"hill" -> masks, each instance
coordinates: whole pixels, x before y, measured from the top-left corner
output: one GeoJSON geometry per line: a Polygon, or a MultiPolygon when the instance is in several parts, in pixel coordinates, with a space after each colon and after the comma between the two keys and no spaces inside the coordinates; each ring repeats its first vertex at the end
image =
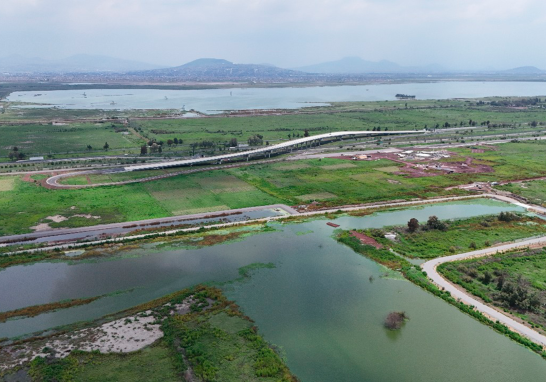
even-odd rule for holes
{"type": "Polygon", "coordinates": [[[534,66],[523,66],[504,71],[505,73],[518,74],[546,74],[546,71],[540,69],[534,66]]]}
{"type": "Polygon", "coordinates": [[[297,68],[295,69],[297,70],[309,73],[322,73],[345,74],[378,73],[400,73],[423,72],[440,72],[445,70],[437,65],[431,65],[420,67],[404,67],[391,61],[383,60],[376,62],[363,60],[361,57],[346,57],[339,60],[321,63],[297,68]]]}
{"type": "Polygon", "coordinates": [[[296,78],[307,77],[306,73],[280,68],[270,65],[246,64],[238,64],[222,59],[206,58],[202,58],[190,62],[180,66],[168,68],[130,73],[136,76],[159,77],[165,78],[166,77],[184,80],[207,81],[224,81],[228,80],[241,81],[261,81],[265,80],[274,81],[283,81],[296,78]]]}

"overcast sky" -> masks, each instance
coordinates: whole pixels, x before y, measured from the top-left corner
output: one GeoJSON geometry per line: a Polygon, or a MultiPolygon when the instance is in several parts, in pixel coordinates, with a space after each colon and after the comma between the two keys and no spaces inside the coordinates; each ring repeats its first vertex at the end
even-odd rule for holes
{"type": "Polygon", "coordinates": [[[404,65],[417,65],[437,63],[451,69],[491,67],[501,69],[532,64],[546,70],[546,52],[544,41],[546,29],[546,0],[257,0],[0,0],[0,57],[16,54],[49,58],[61,58],[80,53],[99,54],[171,66],[176,66],[201,57],[224,58],[237,63],[269,63],[284,67],[294,67],[352,56],[374,61],[385,59],[404,65]]]}

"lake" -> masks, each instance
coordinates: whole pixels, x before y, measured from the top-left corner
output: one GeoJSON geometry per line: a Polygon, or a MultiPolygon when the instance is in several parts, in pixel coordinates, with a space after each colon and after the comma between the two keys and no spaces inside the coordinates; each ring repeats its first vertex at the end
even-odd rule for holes
{"type": "Polygon", "coordinates": [[[226,110],[281,109],[295,109],[303,107],[326,105],[330,102],[372,101],[394,100],[397,93],[413,95],[420,99],[474,98],[492,96],[546,96],[546,82],[433,82],[425,83],[383,84],[355,86],[332,86],[292,88],[244,88],[193,90],[127,89],[104,89],[14,92],[7,97],[8,101],[31,103],[36,105],[23,105],[19,107],[57,107],[67,109],[94,109],[117,110],[140,109],[177,109],[194,110],[208,114],[220,113],[226,110]]]}
{"type": "MultiPolygon", "coordinates": [[[[489,381],[542,380],[546,372],[546,362],[535,354],[459,311],[459,310],[403,279],[382,277],[386,269],[333,240],[333,227],[326,225],[327,220],[320,219],[298,224],[271,224],[277,231],[257,234],[235,242],[199,249],[181,249],[174,246],[158,247],[150,246],[124,253],[118,257],[87,262],[47,262],[11,267],[0,272],[0,311],[65,299],[111,294],[90,304],[32,318],[13,320],[0,324],[0,337],[18,335],[55,326],[99,317],[201,282],[232,280],[238,276],[237,268],[256,262],[274,262],[277,268],[257,270],[247,281],[222,286],[228,298],[235,300],[246,314],[253,318],[266,339],[284,350],[289,368],[303,381],[489,381]],[[392,310],[405,311],[411,318],[398,333],[383,329],[383,318],[392,310]]],[[[412,216],[422,221],[435,214],[441,219],[469,217],[511,210],[522,211],[519,207],[488,200],[473,200],[383,212],[363,217],[342,216],[334,221],[344,229],[375,227],[406,223],[412,216]]]]}

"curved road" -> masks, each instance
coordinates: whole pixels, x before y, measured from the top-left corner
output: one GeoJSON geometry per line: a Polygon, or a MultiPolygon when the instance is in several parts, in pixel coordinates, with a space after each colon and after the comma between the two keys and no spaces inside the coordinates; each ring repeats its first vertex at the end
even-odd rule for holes
{"type": "MultiPolygon", "coordinates": [[[[300,145],[312,143],[319,144],[323,141],[327,141],[348,136],[349,137],[372,135],[414,134],[425,134],[426,130],[418,131],[348,131],[334,132],[296,139],[269,146],[251,150],[200,158],[196,158],[184,160],[160,162],[150,164],[127,166],[123,168],[124,172],[162,169],[176,167],[189,166],[211,162],[215,162],[220,163],[224,160],[229,160],[235,158],[247,157],[247,161],[253,155],[262,154],[270,157],[273,152],[277,151],[282,151],[300,145]]],[[[101,170],[95,170],[80,172],[73,172],[61,174],[51,177],[46,180],[47,185],[53,188],[77,188],[94,187],[108,185],[117,185],[155,180],[185,173],[209,170],[207,169],[198,169],[196,170],[187,170],[175,173],[162,175],[140,179],[106,184],[86,185],[64,185],[58,183],[60,179],[72,176],[96,173],[101,170]]],[[[233,164],[231,167],[241,166],[241,164],[233,164]]],[[[209,169],[219,169],[217,167],[209,169]]]]}
{"type": "Polygon", "coordinates": [[[134,171],[160,169],[165,168],[182,166],[205,163],[212,161],[220,161],[228,159],[244,157],[249,157],[256,154],[262,154],[266,155],[271,153],[276,150],[282,150],[303,144],[314,143],[319,143],[323,140],[329,140],[339,138],[346,136],[352,137],[368,135],[381,135],[404,134],[424,134],[427,130],[421,130],[417,131],[345,131],[335,132],[300,138],[269,146],[257,149],[208,157],[185,160],[130,166],[124,167],[125,171],[134,171]]]}
{"type": "Polygon", "coordinates": [[[453,297],[467,304],[475,306],[477,310],[494,320],[497,320],[511,329],[516,332],[543,346],[546,346],[546,336],[526,326],[497,310],[479,301],[474,297],[467,293],[462,291],[444,278],[437,272],[436,268],[441,264],[459,260],[486,256],[517,249],[525,248],[531,245],[546,245],[546,236],[526,240],[518,242],[506,244],[481,250],[474,251],[457,255],[448,256],[434,259],[426,262],[421,265],[422,269],[426,272],[428,277],[438,286],[450,292],[453,297]]]}

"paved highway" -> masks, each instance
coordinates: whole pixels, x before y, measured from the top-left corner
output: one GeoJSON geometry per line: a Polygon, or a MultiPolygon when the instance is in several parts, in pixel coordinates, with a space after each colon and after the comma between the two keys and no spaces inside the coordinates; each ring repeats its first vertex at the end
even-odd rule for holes
{"type": "Polygon", "coordinates": [[[296,139],[273,145],[251,150],[214,156],[184,160],[129,166],[124,167],[125,171],[132,171],[149,170],[183,166],[206,163],[213,161],[219,162],[225,160],[244,157],[248,158],[253,155],[261,154],[268,155],[275,151],[281,151],[301,145],[311,143],[319,143],[322,141],[329,141],[344,137],[351,137],[375,135],[413,134],[424,134],[426,130],[418,131],[348,131],[334,132],[296,139]]]}

